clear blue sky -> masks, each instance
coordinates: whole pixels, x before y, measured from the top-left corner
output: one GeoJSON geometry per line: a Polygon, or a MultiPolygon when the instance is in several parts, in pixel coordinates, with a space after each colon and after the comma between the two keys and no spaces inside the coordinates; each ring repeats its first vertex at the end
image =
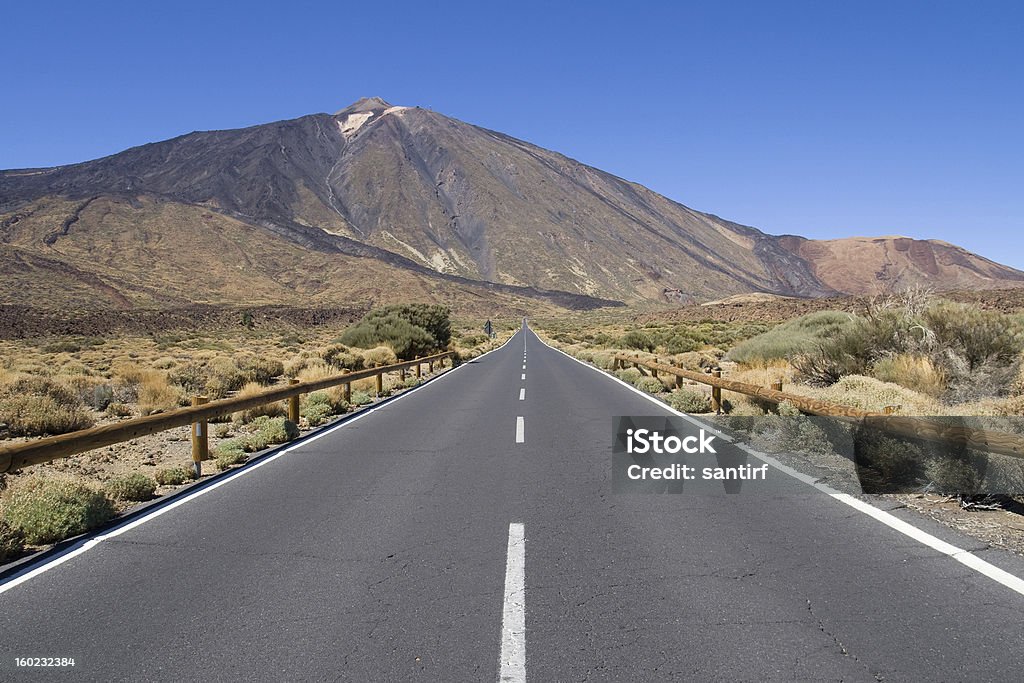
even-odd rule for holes
{"type": "Polygon", "coordinates": [[[772,232],[821,238],[889,234],[944,239],[1024,270],[1024,5],[1018,2],[874,1],[605,3],[447,2],[118,2],[5,2],[1,48],[3,102],[0,106],[0,168],[44,166],[82,161],[198,129],[232,128],[341,108],[362,96],[378,95],[395,104],[418,105],[530,141],[643,184],[684,204],[772,232]]]}

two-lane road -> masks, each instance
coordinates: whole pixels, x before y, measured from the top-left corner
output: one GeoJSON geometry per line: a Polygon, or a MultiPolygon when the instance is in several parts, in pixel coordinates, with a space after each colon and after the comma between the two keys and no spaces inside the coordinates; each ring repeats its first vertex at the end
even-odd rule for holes
{"type": "MultiPolygon", "coordinates": [[[[107,532],[94,547],[0,593],[0,679],[41,674],[13,668],[14,656],[75,656],[73,676],[96,680],[434,680],[450,681],[537,680],[1003,680],[1015,678],[1024,658],[1024,596],[792,478],[785,493],[766,495],[612,495],[610,458],[613,415],[667,415],[667,409],[555,351],[525,329],[497,350],[370,412],[304,442],[171,509],[162,509],[122,532],[107,532]]],[[[1016,559],[994,558],[1021,575],[1016,559]]],[[[962,548],[973,542],[942,532],[962,548]]]]}

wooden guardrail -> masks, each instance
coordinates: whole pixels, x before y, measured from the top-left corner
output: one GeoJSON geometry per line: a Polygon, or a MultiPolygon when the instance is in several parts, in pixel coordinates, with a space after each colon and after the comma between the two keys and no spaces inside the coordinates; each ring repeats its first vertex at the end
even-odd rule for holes
{"type": "Polygon", "coordinates": [[[681,384],[678,380],[685,379],[713,386],[713,406],[717,413],[721,407],[721,389],[765,400],[776,404],[786,401],[802,412],[811,415],[831,417],[850,422],[858,422],[870,419],[873,426],[901,436],[933,442],[956,443],[981,451],[1024,458],[1024,437],[1011,433],[994,431],[947,423],[922,417],[898,416],[883,412],[863,411],[855,408],[782,391],[780,383],[771,388],[721,378],[719,370],[711,375],[687,370],[671,365],[649,361],[625,354],[615,354],[613,368],[618,369],[628,364],[649,369],[655,377],[659,371],[677,377],[677,387],[681,384]]]}
{"type": "Polygon", "coordinates": [[[446,359],[455,357],[455,353],[449,351],[400,363],[341,374],[313,381],[301,382],[292,379],[290,385],[273,388],[252,396],[230,398],[209,402],[203,397],[195,397],[190,407],[102,426],[0,447],[0,473],[46,462],[181,426],[193,425],[193,460],[197,464],[207,456],[207,422],[232,413],[287,399],[289,418],[296,423],[299,418],[299,395],[344,384],[346,400],[350,400],[351,383],[357,380],[376,377],[378,395],[382,390],[383,375],[392,372],[399,372],[403,380],[406,370],[413,368],[416,376],[420,377],[425,363],[432,372],[435,363],[443,364],[446,359]]]}

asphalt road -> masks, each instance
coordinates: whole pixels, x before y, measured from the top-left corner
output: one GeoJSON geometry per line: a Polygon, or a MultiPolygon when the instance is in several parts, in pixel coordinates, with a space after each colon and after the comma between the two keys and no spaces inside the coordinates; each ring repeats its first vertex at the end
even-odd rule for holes
{"type": "MultiPolygon", "coordinates": [[[[337,427],[200,495],[120,533],[0,594],[0,680],[279,681],[522,680],[758,680],[931,681],[1016,679],[1024,662],[1024,597],[987,576],[781,473],[771,495],[613,495],[609,478],[613,415],[658,415],[666,412],[633,391],[545,346],[531,332],[521,331],[508,344],[344,426],[337,427]],[[75,669],[15,669],[15,657],[75,657],[75,669]]],[[[977,548],[978,543],[896,510],[919,527],[963,548],[977,548]]],[[[1024,577],[1024,567],[1013,557],[979,549],[976,555],[1024,577]]]]}

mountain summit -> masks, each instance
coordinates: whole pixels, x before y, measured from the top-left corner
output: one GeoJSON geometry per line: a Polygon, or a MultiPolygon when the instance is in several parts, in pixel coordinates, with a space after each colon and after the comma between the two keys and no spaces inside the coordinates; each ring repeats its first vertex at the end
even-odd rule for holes
{"type": "Polygon", "coordinates": [[[82,305],[150,305],[186,301],[248,301],[302,303],[331,300],[374,302],[411,297],[452,302],[537,299],[573,306],[718,299],[725,295],[758,291],[800,296],[864,293],[921,283],[941,289],[1024,285],[1024,274],[942,242],[893,237],[816,241],[794,236],[775,236],[689,208],[638,185],[543,148],[418,107],[401,107],[372,96],[332,114],[318,114],[238,130],[197,132],[84,163],[48,169],[0,171],[0,264],[6,276],[0,290],[3,301],[16,302],[31,292],[82,305]],[[202,263],[202,272],[188,275],[190,262],[202,263]]]}

